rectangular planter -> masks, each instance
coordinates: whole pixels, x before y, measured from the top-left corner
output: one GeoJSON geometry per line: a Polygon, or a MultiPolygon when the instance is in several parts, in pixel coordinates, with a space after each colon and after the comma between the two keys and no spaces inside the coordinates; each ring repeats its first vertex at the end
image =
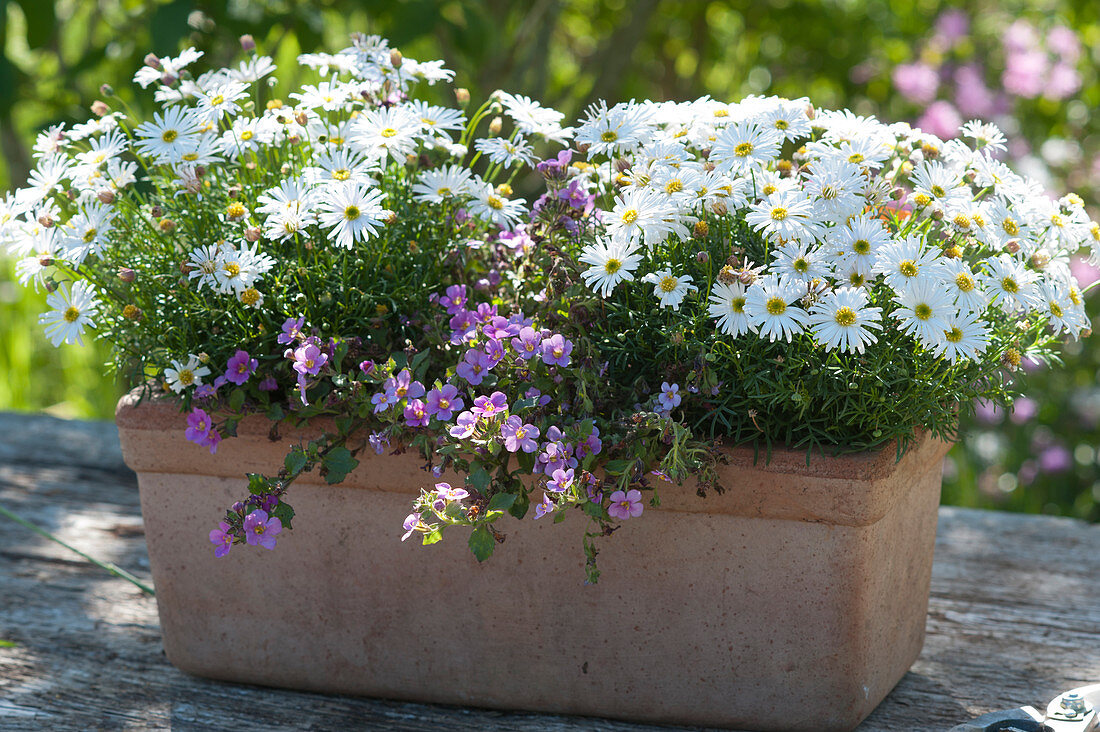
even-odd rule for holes
{"type": "Polygon", "coordinates": [[[178,668],[199,676],[273,686],[429,702],[759,730],[852,730],[906,673],[922,647],[945,444],[926,437],[896,464],[894,451],[806,462],[804,452],[778,452],[767,466],[752,464],[752,450],[730,449],[724,477],[726,493],[699,499],[691,486],[661,485],[661,507],[630,520],[599,545],[600,582],[585,587],[581,541],[588,522],[578,514],[559,524],[506,517],[497,524],[508,537],[487,563],[477,564],[460,529],[430,547],[398,540],[413,496],[435,481],[414,456],[361,455],[362,463],[342,486],[326,486],[312,473],[295,484],[289,497],[297,512],[293,531],[281,533],[276,551],[237,546],[225,559],[216,559],[206,537],[226,507],[245,493],[244,472],[276,472],[292,435],[272,443],[266,419],[247,419],[214,455],[183,440],[184,417],[169,403],[136,403],[132,395],[120,401],[117,418],[125,461],[137,472],[166,654],[178,668]]]}

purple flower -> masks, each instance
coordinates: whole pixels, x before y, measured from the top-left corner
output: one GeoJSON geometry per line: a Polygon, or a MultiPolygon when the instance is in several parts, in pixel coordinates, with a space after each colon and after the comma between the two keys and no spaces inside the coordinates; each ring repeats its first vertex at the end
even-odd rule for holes
{"type": "Polygon", "coordinates": [[[368,359],[363,361],[359,365],[359,369],[366,375],[371,375],[374,371],[376,367],[376,363],[372,359],[368,359]]]}
{"type": "Polygon", "coordinates": [[[323,353],[317,345],[308,343],[292,351],[288,349],[285,355],[294,360],[293,368],[302,376],[309,375],[317,375],[328,359],[327,354],[323,353]]]}
{"type": "Polygon", "coordinates": [[[485,352],[490,369],[496,366],[499,362],[503,360],[505,353],[503,343],[499,340],[491,338],[485,343],[485,352]]]}
{"type": "Polygon", "coordinates": [[[202,441],[197,444],[203,447],[208,447],[211,454],[215,454],[218,446],[222,438],[217,429],[211,428],[210,430],[202,441]]]}
{"type": "Polygon", "coordinates": [[[488,418],[493,418],[508,407],[506,396],[503,392],[496,391],[490,396],[482,396],[475,398],[474,405],[472,409],[473,413],[488,418]]]}
{"type": "Polygon", "coordinates": [[[566,491],[572,487],[575,479],[574,470],[570,469],[566,470],[558,469],[553,472],[552,480],[548,481],[547,488],[552,491],[557,493],[561,493],[566,491]]]}
{"type": "Polygon", "coordinates": [[[463,359],[456,368],[456,374],[472,385],[480,385],[484,379],[486,373],[491,369],[493,364],[487,353],[471,348],[465,352],[463,359]]]}
{"type": "Polygon", "coordinates": [[[278,387],[277,381],[274,376],[268,376],[259,383],[257,388],[262,391],[275,391],[278,387]]]}
{"type": "Polygon", "coordinates": [[[572,209],[581,210],[589,209],[594,204],[595,196],[587,191],[578,181],[573,180],[568,187],[557,192],[557,197],[561,200],[565,201],[572,209]]]}
{"type": "Polygon", "coordinates": [[[986,85],[979,67],[975,65],[963,65],[956,69],[954,73],[955,89],[954,100],[961,113],[969,117],[989,117],[997,113],[1000,101],[997,97],[986,85]]]}
{"type": "Polygon", "coordinates": [[[530,327],[523,327],[519,332],[519,336],[512,339],[511,344],[521,359],[528,360],[540,355],[540,337],[539,333],[530,327]]]}
{"type": "Polygon", "coordinates": [[[929,105],[917,122],[917,126],[923,131],[940,137],[944,139],[949,139],[955,137],[962,123],[962,119],[952,104],[943,100],[938,100],[929,105]]]}
{"type": "Polygon", "coordinates": [[[403,398],[414,399],[422,397],[425,393],[425,388],[421,382],[412,380],[411,372],[407,369],[403,369],[396,377],[392,377],[385,382],[383,386],[388,389],[392,389],[395,395],[399,399],[403,398]]]}
{"type": "Polygon", "coordinates": [[[500,316],[495,316],[489,320],[491,321],[483,328],[483,332],[489,339],[502,340],[515,335],[520,331],[521,327],[520,325],[500,316]]]}
{"type": "Polygon", "coordinates": [[[476,415],[469,411],[463,411],[458,417],[456,421],[456,425],[449,429],[449,434],[454,437],[460,439],[465,439],[472,435],[475,430],[478,419],[476,415]]]}
{"type": "Polygon", "coordinates": [[[497,315],[497,307],[488,303],[482,303],[478,305],[475,317],[477,318],[478,322],[485,323],[489,322],[493,317],[497,315]]]}
{"type": "Polygon", "coordinates": [[[935,99],[939,83],[939,74],[930,66],[921,62],[907,64],[900,64],[893,69],[892,78],[895,88],[905,97],[911,101],[921,104],[927,104],[935,99]]]}
{"type": "Polygon", "coordinates": [[[564,179],[567,175],[567,170],[570,164],[572,156],[572,152],[569,148],[559,152],[555,159],[549,159],[539,162],[536,166],[537,170],[541,173],[548,179],[564,179]]]}
{"type": "Polygon", "coordinates": [[[378,392],[372,396],[371,401],[375,406],[373,411],[375,414],[386,411],[398,403],[399,400],[393,390],[384,390],[378,392]]]}
{"type": "Polygon", "coordinates": [[[680,405],[682,398],[679,392],[679,384],[674,384],[670,385],[664,381],[661,386],[661,392],[657,400],[662,411],[668,413],[674,408],[680,405]]]}
{"type": "Polygon", "coordinates": [[[1041,471],[1045,473],[1058,473],[1067,471],[1073,466],[1073,459],[1071,454],[1067,448],[1061,445],[1054,445],[1043,450],[1039,456],[1039,466],[1041,471]]]}
{"type": "Polygon", "coordinates": [[[226,556],[231,549],[234,538],[230,525],[223,521],[219,523],[219,528],[210,531],[209,536],[209,541],[215,545],[214,555],[218,558],[226,556]]]}
{"type": "Polygon", "coordinates": [[[966,37],[969,32],[969,19],[965,12],[954,8],[950,8],[943,11],[937,18],[935,24],[936,37],[948,48],[952,47],[960,40],[966,37]]]}
{"type": "Polygon", "coordinates": [[[377,432],[371,432],[368,439],[371,446],[378,455],[383,454],[390,446],[390,441],[384,434],[377,432]]]}
{"type": "Polygon", "coordinates": [[[644,508],[641,502],[641,493],[636,489],[632,489],[624,493],[620,490],[613,492],[610,498],[611,503],[608,509],[608,514],[613,517],[623,520],[641,515],[644,508]]]}
{"type": "Polygon", "coordinates": [[[278,336],[277,341],[280,344],[289,344],[299,340],[304,340],[305,337],[302,331],[305,320],[304,315],[297,318],[288,318],[284,323],[282,327],[282,333],[278,336]]]}
{"type": "Polygon", "coordinates": [[[1027,397],[1021,397],[1015,400],[1010,415],[1011,421],[1016,424],[1022,424],[1031,420],[1038,412],[1038,403],[1034,400],[1027,397]]]}
{"type": "Polygon", "coordinates": [[[476,336],[476,329],[477,321],[474,313],[467,310],[461,310],[452,317],[449,322],[449,326],[452,331],[450,340],[452,344],[457,344],[473,340],[476,336]]]}
{"type": "Polygon", "coordinates": [[[564,367],[568,366],[570,362],[570,355],[573,349],[573,343],[567,340],[560,334],[555,334],[549,338],[543,340],[541,344],[542,348],[542,356],[543,362],[549,365],[556,365],[564,367]]]}
{"type": "Polygon", "coordinates": [[[418,512],[414,512],[407,516],[403,523],[403,528],[406,529],[406,533],[401,537],[402,542],[408,539],[415,530],[419,524],[421,519],[421,514],[418,512]]]}
{"type": "Polygon", "coordinates": [[[599,435],[599,427],[593,426],[592,432],[584,442],[577,446],[575,452],[577,459],[583,459],[589,454],[599,454],[602,450],[602,441],[599,435]]]}
{"type": "Polygon", "coordinates": [[[540,433],[539,429],[533,425],[524,423],[518,415],[512,415],[505,422],[501,429],[501,435],[504,439],[504,446],[510,452],[516,452],[520,450],[527,453],[535,452],[538,448],[537,439],[540,433]]]}
{"type": "Polygon", "coordinates": [[[499,241],[504,245],[511,249],[517,255],[525,253],[533,249],[535,244],[534,240],[530,236],[527,232],[525,225],[518,225],[514,231],[502,231],[499,236],[499,241]]]}
{"type": "Polygon", "coordinates": [[[466,285],[452,285],[447,288],[445,295],[439,298],[439,303],[444,306],[450,315],[455,315],[463,311],[467,302],[466,285]]]}
{"type": "Polygon", "coordinates": [[[534,520],[537,520],[554,510],[556,506],[549,498],[548,494],[544,493],[542,501],[535,506],[534,520]]]}
{"type": "Polygon", "coordinates": [[[442,482],[435,485],[437,494],[439,498],[445,501],[460,501],[470,495],[467,490],[460,488],[452,488],[449,483],[442,482]]]}
{"type": "Polygon", "coordinates": [[[455,412],[463,409],[464,403],[462,399],[458,397],[458,390],[453,384],[445,384],[442,388],[433,390],[427,394],[426,407],[429,416],[434,416],[441,421],[449,421],[455,412]]]}
{"type": "Polygon", "coordinates": [[[551,397],[548,395],[543,395],[539,389],[532,387],[527,390],[523,395],[527,398],[533,398],[537,400],[536,406],[541,407],[545,406],[551,402],[551,397]]]}
{"type": "Polygon", "coordinates": [[[201,384],[194,389],[193,396],[193,400],[200,400],[207,399],[214,396],[217,392],[217,388],[211,384],[201,384]]]}
{"type": "Polygon", "coordinates": [[[238,350],[233,357],[228,360],[225,378],[229,381],[238,385],[243,385],[255,372],[258,366],[258,361],[250,356],[245,350],[238,350]]]}
{"type": "Polygon", "coordinates": [[[245,517],[244,524],[247,544],[262,546],[270,550],[274,550],[276,543],[276,535],[282,531],[281,521],[276,517],[269,517],[268,513],[261,509],[257,509],[245,517]]]}
{"type": "Polygon", "coordinates": [[[186,439],[201,445],[209,433],[212,427],[211,419],[205,411],[199,408],[195,408],[186,418],[187,426],[185,433],[186,439]]]}
{"type": "Polygon", "coordinates": [[[1079,38],[1073,30],[1063,25],[1058,25],[1048,31],[1046,38],[1046,45],[1049,50],[1057,54],[1062,62],[1069,64],[1075,64],[1078,60],[1083,49],[1079,38]]]}
{"type": "Polygon", "coordinates": [[[429,415],[426,409],[424,402],[419,399],[409,399],[404,410],[404,416],[409,427],[426,427],[429,422],[429,415]]]}

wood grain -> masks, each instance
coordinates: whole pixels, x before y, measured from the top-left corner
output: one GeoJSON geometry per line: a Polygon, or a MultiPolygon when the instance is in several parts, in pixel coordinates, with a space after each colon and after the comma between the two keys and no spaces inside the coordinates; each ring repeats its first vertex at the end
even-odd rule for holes
{"type": "MultiPolygon", "coordinates": [[[[668,729],[600,719],[513,713],[301,693],[208,681],[184,675],[167,663],[161,647],[155,601],[134,587],[0,516],[0,642],[0,667],[0,730],[99,730],[146,729],[259,731],[268,729],[517,730],[527,732],[632,731],[668,729]]],[[[941,508],[926,643],[919,661],[858,732],[943,730],[985,712],[1028,704],[1039,706],[1063,690],[1100,681],[1100,527],[1068,519],[950,508],[941,508]]],[[[114,424],[65,421],[43,416],[0,414],[0,504],[98,558],[110,561],[150,582],[135,479],[122,462],[114,424]]]]}

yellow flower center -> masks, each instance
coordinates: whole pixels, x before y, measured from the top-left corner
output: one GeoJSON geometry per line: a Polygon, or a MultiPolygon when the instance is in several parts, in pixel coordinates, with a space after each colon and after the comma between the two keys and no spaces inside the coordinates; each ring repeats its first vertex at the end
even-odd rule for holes
{"type": "Polygon", "coordinates": [[[792,268],[797,272],[801,273],[805,273],[809,269],[810,265],[808,261],[801,257],[794,259],[792,263],[792,268]]]}
{"type": "Polygon", "coordinates": [[[75,322],[79,318],[80,314],[79,310],[73,306],[70,306],[64,311],[63,318],[66,322],[71,323],[75,322]]]}
{"type": "Polygon", "coordinates": [[[177,379],[179,383],[186,386],[192,384],[194,381],[194,373],[189,369],[179,370],[177,379]]]}
{"type": "Polygon", "coordinates": [[[871,246],[868,240],[862,239],[858,239],[853,244],[852,248],[855,253],[859,255],[865,255],[870,252],[871,246]]]}
{"type": "Polygon", "coordinates": [[[228,262],[223,265],[223,270],[227,273],[230,278],[234,278],[240,275],[240,268],[239,264],[232,262],[228,262]]]}
{"type": "Polygon", "coordinates": [[[919,267],[911,260],[905,260],[899,264],[898,270],[904,277],[916,277],[919,273],[919,267]]]}
{"type": "Polygon", "coordinates": [[[1020,230],[1019,226],[1015,220],[1010,217],[1006,217],[1002,223],[1002,229],[1010,236],[1017,236],[1020,230]]]}
{"type": "Polygon", "coordinates": [[[852,153],[848,158],[848,162],[855,164],[861,163],[865,160],[865,156],[860,153],[852,153]]]}
{"type": "Polygon", "coordinates": [[[189,162],[195,162],[198,158],[198,154],[194,152],[189,152],[182,155],[182,159],[189,162]]]}
{"type": "Polygon", "coordinates": [[[931,307],[924,303],[919,303],[914,309],[914,313],[919,320],[927,320],[932,316],[933,312],[931,307]]]}
{"type": "Polygon", "coordinates": [[[955,279],[955,283],[959,290],[966,293],[971,292],[975,287],[975,280],[968,274],[964,272],[958,274],[955,279]]]}
{"type": "Polygon", "coordinates": [[[1058,214],[1052,214],[1050,218],[1051,224],[1058,227],[1062,227],[1064,224],[1063,218],[1058,214]]]}
{"type": "Polygon", "coordinates": [[[437,189],[437,195],[440,197],[449,197],[453,196],[453,192],[451,188],[444,186],[437,189]]]}
{"type": "Polygon", "coordinates": [[[837,324],[843,327],[848,327],[854,325],[857,319],[856,313],[850,308],[846,306],[841,307],[835,312],[834,319],[837,324]]]}
{"type": "Polygon", "coordinates": [[[920,207],[925,207],[931,203],[931,199],[927,194],[919,193],[914,196],[914,202],[920,207]]]}
{"type": "Polygon", "coordinates": [[[621,260],[612,258],[614,259],[610,259],[606,262],[604,267],[607,274],[613,274],[620,270],[622,265],[621,260]]]}
{"type": "Polygon", "coordinates": [[[938,185],[934,185],[930,187],[930,191],[935,197],[940,198],[944,197],[946,194],[946,190],[942,187],[938,185]]]}
{"type": "Polygon", "coordinates": [[[344,181],[349,179],[351,175],[351,171],[346,168],[340,168],[332,171],[331,176],[334,179],[340,181],[344,181]]]}
{"type": "Polygon", "coordinates": [[[781,315],[787,309],[787,305],[785,301],[778,297],[772,297],[766,301],[766,309],[769,314],[774,315],[781,315]]]}
{"type": "Polygon", "coordinates": [[[238,202],[233,202],[227,208],[227,215],[232,218],[239,218],[245,215],[246,209],[244,205],[238,202]]]}
{"type": "Polygon", "coordinates": [[[772,126],[776,129],[783,131],[787,130],[789,127],[789,122],[784,119],[777,119],[772,126]]]}
{"type": "Polygon", "coordinates": [[[776,221],[781,221],[785,219],[788,215],[788,210],[783,207],[774,207],[771,212],[771,218],[776,221]]]}
{"type": "Polygon", "coordinates": [[[494,195],[490,195],[487,200],[487,205],[491,208],[495,210],[499,210],[503,209],[504,205],[502,199],[494,195]]]}
{"type": "Polygon", "coordinates": [[[345,219],[349,221],[353,221],[360,217],[361,213],[360,209],[354,205],[349,205],[345,210],[345,219]]]}
{"type": "Polygon", "coordinates": [[[380,130],[380,135],[385,138],[391,138],[397,135],[397,131],[392,127],[388,127],[380,130]]]}
{"type": "Polygon", "coordinates": [[[823,199],[830,200],[837,198],[839,195],[839,190],[835,186],[831,185],[827,185],[822,188],[821,195],[823,199]]]}
{"type": "Polygon", "coordinates": [[[744,312],[744,308],[746,301],[746,297],[733,297],[730,301],[730,306],[732,311],[739,314],[744,312]]]}
{"type": "Polygon", "coordinates": [[[1075,288],[1070,288],[1069,295],[1070,300],[1074,306],[1081,306],[1082,302],[1079,291],[1075,288]]]}
{"type": "Polygon", "coordinates": [[[681,180],[677,179],[672,179],[666,184],[665,189],[666,193],[671,194],[679,192],[683,190],[683,184],[681,180]]]}
{"type": "Polygon", "coordinates": [[[849,276],[848,280],[851,285],[855,287],[859,287],[863,286],[866,280],[865,276],[858,272],[852,272],[849,276]]]}
{"type": "Polygon", "coordinates": [[[953,222],[956,226],[962,229],[966,229],[970,228],[971,224],[969,217],[964,214],[960,213],[954,217],[953,222]]]}
{"type": "Polygon", "coordinates": [[[614,142],[619,138],[616,132],[612,130],[608,130],[603,132],[600,137],[601,141],[609,143],[614,142]]]}
{"type": "Polygon", "coordinates": [[[717,118],[721,118],[728,117],[729,113],[727,109],[717,109],[713,112],[713,116],[717,118]]]}
{"type": "Polygon", "coordinates": [[[621,219],[623,223],[628,225],[632,224],[637,220],[638,216],[638,211],[635,209],[629,209],[623,213],[621,219]]]}
{"type": "Polygon", "coordinates": [[[253,306],[259,302],[260,298],[260,293],[254,288],[247,288],[241,292],[240,297],[241,303],[247,306],[253,306]]]}
{"type": "Polygon", "coordinates": [[[169,143],[173,142],[178,136],[178,131],[173,129],[167,129],[162,134],[162,141],[169,143]]]}
{"type": "Polygon", "coordinates": [[[770,183],[763,186],[762,191],[765,195],[770,195],[776,192],[778,189],[774,184],[770,184],[770,183]]]}
{"type": "Polygon", "coordinates": [[[1063,310],[1057,302],[1051,301],[1049,304],[1049,308],[1052,315],[1057,318],[1061,318],[1063,315],[1063,310]]]}
{"type": "Polygon", "coordinates": [[[1013,294],[1017,293],[1019,290],[1019,286],[1015,279],[1009,276],[1002,279],[1001,284],[1002,289],[1006,292],[1013,294]]]}
{"type": "Polygon", "coordinates": [[[659,288],[665,293],[670,293],[674,291],[678,284],[678,279],[670,275],[669,275],[662,278],[659,283],[659,288]]]}
{"type": "Polygon", "coordinates": [[[83,237],[83,243],[91,243],[96,237],[97,233],[97,229],[93,228],[89,228],[85,233],[83,237]]]}
{"type": "Polygon", "coordinates": [[[952,327],[951,329],[945,332],[945,336],[946,340],[952,343],[959,343],[963,337],[963,332],[957,327],[952,327]]]}
{"type": "Polygon", "coordinates": [[[739,157],[746,157],[752,153],[754,149],[753,143],[745,141],[737,145],[734,150],[735,154],[739,157]]]}
{"type": "Polygon", "coordinates": [[[1022,361],[1022,355],[1016,348],[1008,348],[1004,354],[1004,361],[1014,368],[1019,367],[1022,361]]]}
{"type": "Polygon", "coordinates": [[[218,94],[210,99],[211,106],[215,106],[223,104],[225,102],[225,98],[222,94],[218,94]]]}
{"type": "Polygon", "coordinates": [[[241,140],[245,141],[249,141],[253,138],[254,134],[251,130],[246,129],[241,132],[240,136],[241,140]]]}

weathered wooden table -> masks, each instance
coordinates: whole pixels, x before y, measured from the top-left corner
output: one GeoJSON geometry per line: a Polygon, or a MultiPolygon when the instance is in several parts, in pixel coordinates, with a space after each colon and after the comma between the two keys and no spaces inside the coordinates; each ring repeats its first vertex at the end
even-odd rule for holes
{"type": "MultiPolygon", "coordinates": [[[[648,730],[667,729],[599,719],[503,712],[292,692],[203,680],[180,673],[168,663],[162,651],[155,602],[136,587],[88,563],[67,550],[0,516],[0,730],[171,729],[175,730],[362,729],[413,730],[648,730]]],[[[926,643],[918,662],[859,731],[942,730],[990,710],[1042,704],[1063,690],[1100,681],[1100,528],[1074,520],[951,508],[941,508],[926,643]]],[[[0,414],[0,504],[100,560],[110,561],[150,583],[136,484],[133,475],[123,464],[112,423],[69,422],[42,416],[0,414]]]]}

